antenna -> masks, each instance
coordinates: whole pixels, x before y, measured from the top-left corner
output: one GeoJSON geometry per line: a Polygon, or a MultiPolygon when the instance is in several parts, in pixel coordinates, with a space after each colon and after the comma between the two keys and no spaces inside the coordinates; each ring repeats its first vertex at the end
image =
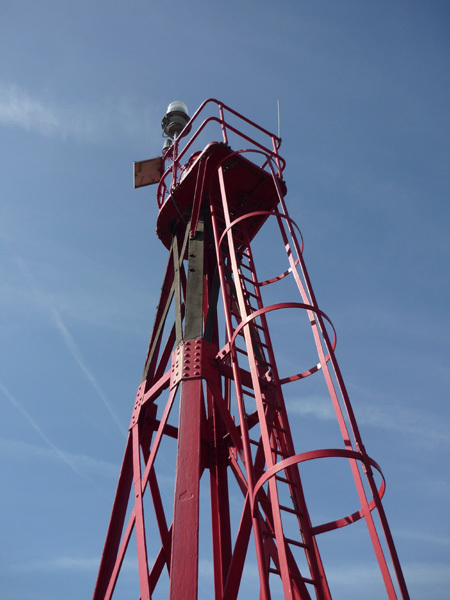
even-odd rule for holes
{"type": "Polygon", "coordinates": [[[281,142],[281,132],[280,113],[280,101],[278,98],[277,102],[277,106],[278,124],[278,137],[281,142]]]}

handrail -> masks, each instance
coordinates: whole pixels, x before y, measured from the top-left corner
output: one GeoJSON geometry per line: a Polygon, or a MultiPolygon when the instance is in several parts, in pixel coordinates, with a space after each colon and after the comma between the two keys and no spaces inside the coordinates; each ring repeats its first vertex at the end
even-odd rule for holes
{"type": "Polygon", "coordinates": [[[209,123],[215,122],[220,125],[223,142],[228,145],[228,132],[235,134],[266,153],[275,161],[280,179],[285,166],[285,160],[277,153],[282,142],[280,138],[216,99],[210,97],[201,104],[172,145],[163,156],[164,161],[171,159],[172,163],[164,172],[159,183],[157,195],[159,209],[164,202],[168,189],[173,190],[179,180],[182,165],[180,163],[201,133],[209,123]],[[225,110],[264,135],[270,137],[272,149],[265,146],[225,121],[225,110]],[[205,119],[191,136],[187,137],[192,128],[192,125],[208,103],[216,103],[219,109],[219,117],[210,116],[205,119]],[[171,173],[172,178],[169,186],[166,182],[171,173]],[[184,139],[185,145],[181,146],[184,139]]]}

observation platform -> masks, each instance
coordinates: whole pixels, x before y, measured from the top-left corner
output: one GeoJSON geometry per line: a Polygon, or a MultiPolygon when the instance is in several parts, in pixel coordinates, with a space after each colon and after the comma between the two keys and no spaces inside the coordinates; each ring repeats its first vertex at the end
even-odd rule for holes
{"type": "Polygon", "coordinates": [[[286,195],[286,186],[283,180],[244,157],[243,153],[252,151],[234,151],[224,142],[212,142],[206,146],[204,150],[193,154],[181,171],[178,181],[160,208],[157,223],[157,235],[166,247],[170,248],[175,230],[182,234],[190,220],[196,203],[200,203],[200,211],[204,212],[212,204],[221,205],[219,170],[222,168],[230,216],[233,221],[246,214],[262,212],[267,214],[259,214],[246,221],[247,233],[252,240],[269,216],[266,212],[274,210],[279,202],[274,176],[278,180],[282,195],[286,195]]]}

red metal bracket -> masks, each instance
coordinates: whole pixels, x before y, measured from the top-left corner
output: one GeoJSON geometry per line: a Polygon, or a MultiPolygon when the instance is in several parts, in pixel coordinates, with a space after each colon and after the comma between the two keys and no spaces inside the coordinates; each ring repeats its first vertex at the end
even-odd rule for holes
{"type": "Polygon", "coordinates": [[[182,380],[195,379],[215,380],[217,377],[217,371],[215,367],[215,357],[217,353],[217,346],[201,338],[198,338],[194,340],[184,341],[179,344],[173,353],[172,360],[170,390],[182,380]]]}
{"type": "Polygon", "coordinates": [[[130,423],[129,430],[137,423],[141,408],[144,402],[144,395],[146,382],[144,380],[139,386],[137,392],[134,406],[130,423]]]}

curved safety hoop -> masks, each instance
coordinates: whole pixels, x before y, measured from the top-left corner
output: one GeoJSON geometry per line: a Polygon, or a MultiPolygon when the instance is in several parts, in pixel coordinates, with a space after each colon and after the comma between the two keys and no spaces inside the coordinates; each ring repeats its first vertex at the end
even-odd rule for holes
{"type": "MultiPolygon", "coordinates": [[[[304,240],[300,229],[296,222],[286,214],[283,214],[277,211],[256,211],[243,215],[233,221],[224,231],[220,239],[219,243],[221,243],[226,233],[238,223],[246,219],[263,215],[279,217],[289,221],[297,230],[300,237],[300,254],[303,254],[304,246],[304,240]]],[[[236,151],[222,159],[218,164],[217,169],[221,168],[223,164],[233,156],[251,152],[261,154],[266,158],[266,164],[273,162],[273,157],[259,150],[253,149],[245,149],[243,150],[236,151]]],[[[291,266],[289,269],[277,276],[258,283],[260,287],[279,281],[284,278],[292,272],[291,266]]],[[[298,256],[294,263],[296,267],[300,262],[300,258],[298,256]]],[[[274,171],[272,167],[271,168],[272,177],[274,175],[274,171]]]]}
{"type": "MultiPolygon", "coordinates": [[[[303,237],[300,230],[298,226],[293,219],[288,216],[278,212],[270,211],[255,211],[241,216],[236,219],[225,229],[220,238],[219,243],[220,244],[227,232],[240,222],[249,218],[263,215],[279,217],[284,219],[290,222],[297,230],[300,236],[301,244],[300,249],[300,253],[303,253],[304,244],[303,237]]],[[[293,270],[290,268],[280,277],[272,279],[259,283],[260,286],[262,286],[280,279],[293,270]]],[[[298,257],[295,262],[296,266],[299,262],[299,258],[298,257]]]]}
{"type": "Polygon", "coordinates": [[[266,158],[266,162],[264,163],[262,168],[272,162],[274,156],[277,156],[272,153],[268,153],[262,150],[254,148],[246,148],[248,149],[243,149],[232,152],[223,158],[221,160],[217,165],[217,170],[221,168],[224,163],[228,161],[231,157],[247,153],[253,153],[260,154],[266,158]]]}
{"type": "MultiPolygon", "coordinates": [[[[386,486],[384,476],[377,462],[368,456],[364,457],[359,453],[353,450],[337,449],[321,449],[298,454],[282,460],[268,470],[256,483],[251,500],[252,515],[256,509],[256,498],[259,491],[266,482],[280,471],[300,463],[323,458],[346,458],[360,461],[364,464],[367,463],[378,471],[382,479],[378,492],[380,501],[384,495],[386,486]]],[[[311,531],[312,535],[316,535],[346,526],[359,520],[364,516],[363,508],[345,517],[313,527],[311,531]]],[[[376,507],[377,499],[372,499],[368,505],[370,512],[376,507]]]]}
{"type": "MultiPolygon", "coordinates": [[[[234,346],[235,340],[241,329],[247,325],[256,318],[264,314],[277,310],[290,308],[308,310],[320,315],[329,323],[333,331],[333,340],[330,348],[334,351],[336,347],[337,338],[335,329],[329,317],[324,312],[319,309],[307,304],[294,302],[287,302],[278,304],[270,305],[254,312],[241,322],[235,330],[230,342],[230,347],[234,346]]],[[[279,383],[283,384],[307,377],[322,368],[320,363],[303,372],[280,380],[279,383]]],[[[330,354],[328,353],[325,358],[325,362],[328,362],[330,358],[330,354]]]]}
{"type": "MultiPolygon", "coordinates": [[[[222,168],[224,163],[234,156],[235,156],[247,153],[254,153],[263,155],[266,159],[262,166],[259,168],[266,173],[271,175],[273,179],[276,177],[275,173],[276,169],[274,167],[273,163],[273,159],[281,158],[279,156],[272,153],[268,154],[261,150],[250,148],[232,152],[220,160],[220,161],[217,165],[217,171],[222,168]],[[265,168],[267,166],[270,168],[268,172],[265,168]]],[[[279,198],[280,196],[279,190],[275,184],[275,188],[279,198]]],[[[278,177],[281,178],[281,174],[278,170],[278,177]]],[[[212,183],[211,181],[210,188],[211,188],[212,183]]]]}

